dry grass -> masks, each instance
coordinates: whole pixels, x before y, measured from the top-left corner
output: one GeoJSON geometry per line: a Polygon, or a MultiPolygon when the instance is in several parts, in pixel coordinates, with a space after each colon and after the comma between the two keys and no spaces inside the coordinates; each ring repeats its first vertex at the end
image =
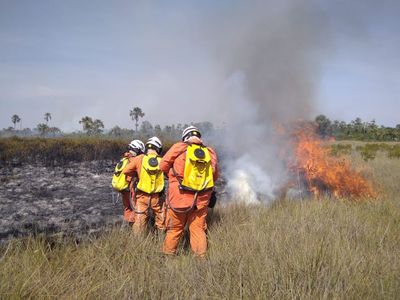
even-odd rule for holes
{"type": "MultiPolygon", "coordinates": [[[[192,257],[186,243],[181,247],[179,256],[172,258],[164,257],[160,254],[161,238],[151,235],[136,240],[127,228],[117,228],[101,237],[77,245],[72,242],[50,242],[40,238],[12,241],[1,251],[0,274],[0,298],[98,298],[167,299],[253,299],[285,298],[394,299],[400,296],[400,186],[400,160],[390,160],[383,155],[367,163],[373,171],[372,177],[384,194],[380,200],[355,203],[344,200],[278,201],[268,207],[232,205],[216,208],[212,214],[209,232],[209,250],[207,259],[203,261],[192,257]]],[[[358,153],[352,158],[358,165],[363,163],[358,153]]]]}
{"type": "MultiPolygon", "coordinates": [[[[130,140],[119,139],[94,136],[79,136],[77,137],[43,138],[37,137],[22,138],[18,137],[0,138],[0,166],[11,164],[40,163],[48,166],[61,165],[74,161],[79,162],[83,161],[104,160],[115,160],[127,150],[127,146],[130,140]]],[[[163,140],[164,148],[165,153],[173,143],[173,140],[163,140]]]]}

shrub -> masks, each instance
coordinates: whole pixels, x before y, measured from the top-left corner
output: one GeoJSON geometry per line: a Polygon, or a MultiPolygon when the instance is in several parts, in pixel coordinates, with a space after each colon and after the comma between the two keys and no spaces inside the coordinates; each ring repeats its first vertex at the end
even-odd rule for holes
{"type": "Polygon", "coordinates": [[[395,145],[393,146],[387,143],[368,143],[362,146],[357,146],[356,149],[361,155],[365,161],[371,160],[375,158],[378,151],[379,152],[386,152],[389,157],[392,158],[400,158],[400,145],[395,145]]]}

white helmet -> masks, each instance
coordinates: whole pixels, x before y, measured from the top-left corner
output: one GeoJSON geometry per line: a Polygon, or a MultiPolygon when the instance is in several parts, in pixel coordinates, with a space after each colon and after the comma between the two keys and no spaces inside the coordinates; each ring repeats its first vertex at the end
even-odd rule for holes
{"type": "Polygon", "coordinates": [[[145,149],[145,146],[143,142],[139,140],[134,140],[130,142],[129,146],[129,150],[133,150],[134,151],[138,154],[144,153],[145,149]]]}
{"type": "Polygon", "coordinates": [[[198,128],[194,126],[189,126],[183,130],[182,137],[182,141],[186,141],[192,136],[196,136],[200,138],[201,138],[201,134],[198,128]]]}
{"type": "Polygon", "coordinates": [[[159,155],[161,153],[163,145],[162,144],[162,143],[158,137],[150,137],[146,143],[146,150],[151,149],[155,149],[159,155]]]}

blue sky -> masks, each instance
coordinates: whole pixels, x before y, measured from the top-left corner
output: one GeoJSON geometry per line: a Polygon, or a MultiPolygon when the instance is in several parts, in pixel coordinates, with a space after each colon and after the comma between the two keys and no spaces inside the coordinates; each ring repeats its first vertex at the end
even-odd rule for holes
{"type": "Polygon", "coordinates": [[[400,123],[400,34],[400,2],[396,1],[331,1],[328,9],[332,9],[333,54],[331,58],[325,62],[322,79],[319,90],[319,110],[332,117],[349,120],[359,116],[366,120],[376,119],[379,123],[391,126],[400,123]],[[340,12],[335,11],[335,6],[344,7],[340,12]]]}
{"type": "MultiPolygon", "coordinates": [[[[68,131],[80,129],[78,122],[81,117],[87,115],[103,120],[107,128],[114,126],[132,127],[128,110],[135,106],[142,107],[146,114],[146,119],[157,124],[210,120],[219,123],[218,114],[208,115],[206,109],[193,109],[194,104],[206,102],[201,106],[206,107],[218,100],[222,73],[217,64],[213,49],[213,26],[224,27],[225,16],[249,1],[200,1],[165,1],[18,1],[0,0],[0,128],[11,126],[11,115],[19,114],[23,121],[22,127],[33,127],[42,122],[44,113],[49,112],[53,114],[52,125],[68,131]]],[[[315,74],[314,110],[312,114],[322,113],[333,119],[350,120],[358,117],[391,126],[400,123],[400,74],[399,5],[394,1],[355,1],[350,4],[340,1],[322,1],[312,1],[321,7],[329,22],[329,33],[328,51],[324,49],[320,70],[315,74]]]]}

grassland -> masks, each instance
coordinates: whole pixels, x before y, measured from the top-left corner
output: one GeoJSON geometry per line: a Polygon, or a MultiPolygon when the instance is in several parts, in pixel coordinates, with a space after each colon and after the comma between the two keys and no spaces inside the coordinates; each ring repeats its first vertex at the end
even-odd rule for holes
{"type": "Polygon", "coordinates": [[[388,157],[384,152],[378,152],[374,158],[365,162],[360,154],[353,149],[348,155],[357,166],[362,166],[381,194],[379,199],[356,202],[329,199],[296,201],[278,200],[268,206],[247,206],[236,204],[217,206],[211,214],[208,234],[209,250],[207,260],[199,260],[191,256],[186,240],[182,244],[179,255],[175,257],[164,257],[160,252],[162,238],[151,234],[135,239],[127,227],[116,228],[99,237],[77,244],[72,241],[60,241],[37,237],[13,241],[2,248],[0,255],[0,298],[48,298],[73,299],[92,298],[173,299],[280,299],[294,298],[385,299],[398,299],[400,292],[400,160],[388,157]]]}

